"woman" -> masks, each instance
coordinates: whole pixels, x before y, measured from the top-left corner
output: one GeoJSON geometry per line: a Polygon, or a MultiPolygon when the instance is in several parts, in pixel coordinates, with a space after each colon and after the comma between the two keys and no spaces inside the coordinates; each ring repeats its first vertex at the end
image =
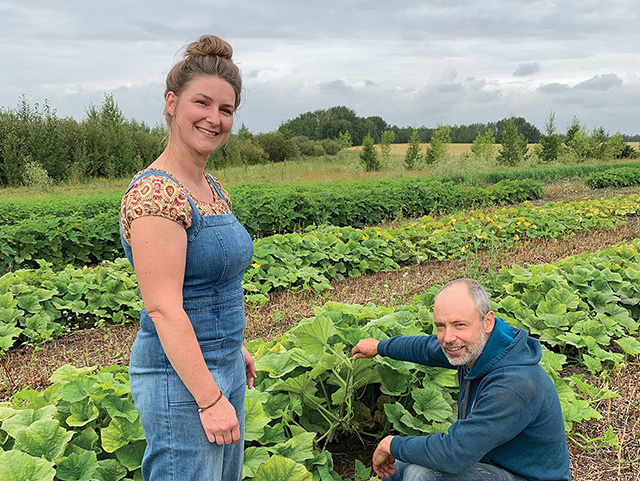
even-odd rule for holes
{"type": "Polygon", "coordinates": [[[132,349],[129,372],[132,394],[141,417],[147,443],[142,466],[145,481],[238,480],[242,478],[245,382],[251,389],[255,375],[254,361],[242,344],[245,319],[241,279],[253,256],[253,245],[249,235],[232,214],[228,196],[217,181],[204,172],[209,154],[222,146],[231,132],[234,113],[240,103],[241,81],[239,70],[232,61],[232,50],[229,44],[218,37],[207,35],[188,45],[183,59],[174,66],[167,76],[165,96],[165,113],[170,132],[167,147],[147,170],[137,173],[122,200],[121,233],[124,249],[135,270],[145,308],[141,313],[140,328],[132,349]]]}

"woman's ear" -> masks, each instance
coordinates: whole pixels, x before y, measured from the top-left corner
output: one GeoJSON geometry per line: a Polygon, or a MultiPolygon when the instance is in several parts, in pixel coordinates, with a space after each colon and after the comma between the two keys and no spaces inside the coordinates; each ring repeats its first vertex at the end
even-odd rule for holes
{"type": "Polygon", "coordinates": [[[177,97],[174,92],[170,91],[166,94],[165,99],[165,111],[171,116],[175,115],[174,114],[177,101],[177,97]]]}

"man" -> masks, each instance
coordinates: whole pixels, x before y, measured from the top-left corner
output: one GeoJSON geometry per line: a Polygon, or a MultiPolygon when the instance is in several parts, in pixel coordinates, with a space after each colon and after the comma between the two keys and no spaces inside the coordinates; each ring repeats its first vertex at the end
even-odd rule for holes
{"type": "Polygon", "coordinates": [[[553,382],[540,365],[541,349],[539,341],[530,337],[525,330],[512,328],[491,311],[488,297],[481,285],[471,279],[458,279],[444,286],[435,297],[434,310],[435,336],[400,336],[380,341],[371,338],[362,340],[352,350],[353,359],[371,358],[378,354],[396,359],[434,366],[457,369],[460,388],[458,404],[458,420],[450,426],[448,432],[424,436],[387,436],[379,444],[373,456],[373,469],[381,477],[396,481],[521,481],[571,481],[568,452],[560,403],[553,382]]]}

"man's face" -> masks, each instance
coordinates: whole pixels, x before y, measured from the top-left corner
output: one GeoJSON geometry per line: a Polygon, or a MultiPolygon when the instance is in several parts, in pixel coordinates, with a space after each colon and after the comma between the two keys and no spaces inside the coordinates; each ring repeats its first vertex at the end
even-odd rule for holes
{"type": "Polygon", "coordinates": [[[434,305],[434,319],[438,340],[447,358],[451,364],[456,366],[466,364],[470,369],[482,353],[488,337],[492,330],[495,323],[493,313],[489,313],[482,322],[465,284],[459,283],[449,287],[438,295],[434,305]]]}

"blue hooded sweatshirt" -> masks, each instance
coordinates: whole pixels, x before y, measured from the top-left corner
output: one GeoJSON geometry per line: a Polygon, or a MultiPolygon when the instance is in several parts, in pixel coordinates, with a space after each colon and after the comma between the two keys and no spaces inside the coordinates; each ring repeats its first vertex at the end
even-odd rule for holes
{"type": "Polygon", "coordinates": [[[540,365],[541,349],[539,341],[529,336],[525,330],[510,327],[502,320],[496,317],[496,324],[481,355],[470,370],[465,366],[454,366],[450,364],[441,348],[436,335],[426,336],[400,336],[380,341],[377,351],[380,355],[430,366],[458,369],[460,392],[458,403],[458,420],[449,427],[448,434],[440,433],[424,436],[394,437],[390,446],[391,453],[396,459],[449,473],[461,473],[477,462],[492,464],[532,481],[571,481],[568,452],[562,412],[557,392],[551,379],[540,365]]]}

